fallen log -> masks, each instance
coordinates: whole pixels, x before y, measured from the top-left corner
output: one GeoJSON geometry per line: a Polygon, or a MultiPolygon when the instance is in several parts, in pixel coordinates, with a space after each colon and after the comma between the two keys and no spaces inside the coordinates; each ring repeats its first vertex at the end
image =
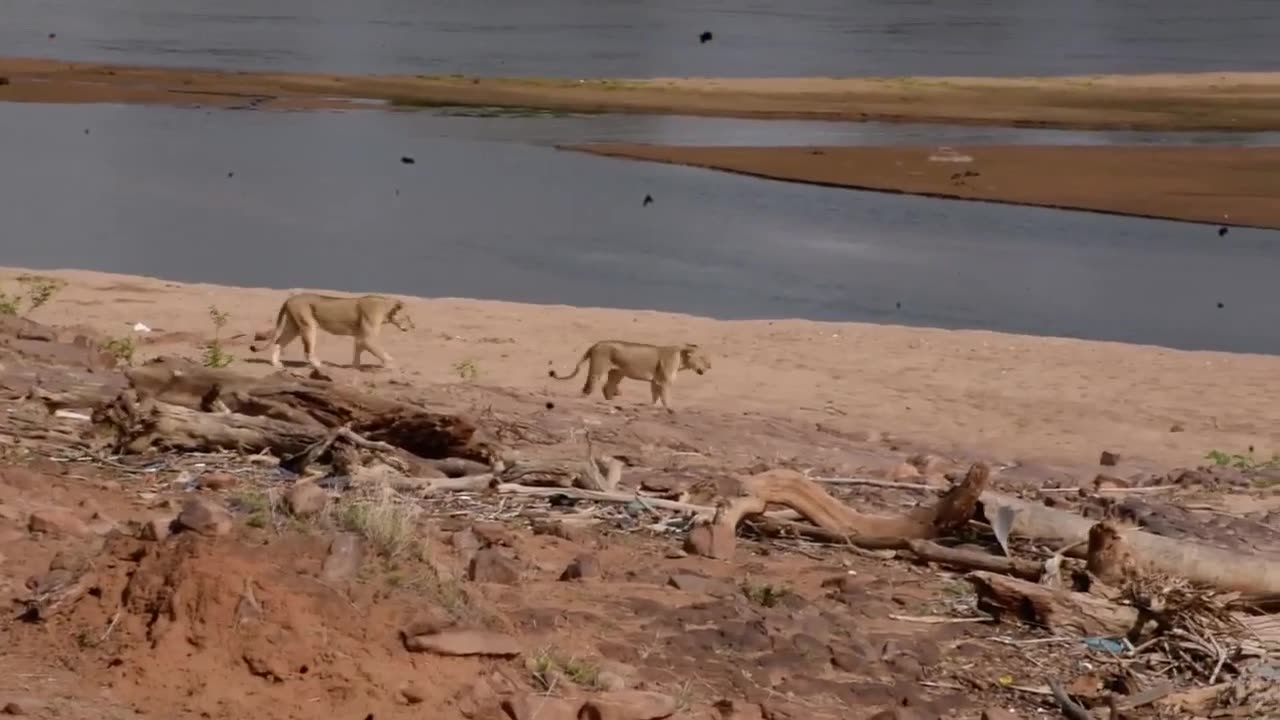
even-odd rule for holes
{"type": "Polygon", "coordinates": [[[1056,630],[1068,630],[1087,636],[1136,635],[1139,630],[1139,611],[1132,607],[1119,605],[1085,593],[1079,593],[1053,588],[991,572],[977,571],[967,574],[966,579],[974,586],[978,600],[978,609],[988,613],[999,619],[1003,616],[1010,615],[1024,622],[1056,630]]]}
{"type": "Polygon", "coordinates": [[[368,441],[390,444],[420,458],[455,458],[478,462],[487,468],[499,451],[496,445],[483,436],[471,421],[459,416],[430,412],[412,404],[387,399],[328,382],[303,379],[280,373],[263,378],[253,378],[225,369],[206,368],[175,358],[163,358],[126,371],[126,377],[139,398],[150,398],[168,405],[194,410],[276,420],[322,431],[345,426],[368,441]]]}
{"type": "Polygon", "coordinates": [[[989,467],[984,463],[975,463],[964,479],[946,492],[931,506],[917,508],[906,514],[897,516],[868,515],[855,511],[827,493],[820,484],[796,471],[780,469],[766,471],[741,480],[743,495],[719,503],[711,522],[695,524],[686,538],[685,550],[713,558],[730,559],[733,555],[737,526],[745,518],[764,514],[767,505],[776,504],[791,508],[817,527],[840,535],[908,539],[926,539],[950,534],[967,524],[974,514],[977,502],[989,478],[989,467]]]}
{"type": "MultiPolygon", "coordinates": [[[[1264,553],[1242,553],[1186,540],[1157,535],[1138,529],[1129,529],[1120,533],[1127,547],[1123,559],[1118,557],[1109,561],[1121,574],[1136,571],[1156,572],[1184,578],[1196,584],[1221,590],[1264,596],[1280,596],[1280,556],[1264,553]]],[[[1086,542],[1095,521],[1065,511],[1047,507],[1040,503],[988,491],[981,496],[980,511],[986,517],[994,516],[996,507],[1003,505],[1016,511],[1010,534],[1046,543],[1058,544],[1079,543],[1079,547],[1066,551],[1070,556],[1087,559],[1089,554],[1086,542]]]]}

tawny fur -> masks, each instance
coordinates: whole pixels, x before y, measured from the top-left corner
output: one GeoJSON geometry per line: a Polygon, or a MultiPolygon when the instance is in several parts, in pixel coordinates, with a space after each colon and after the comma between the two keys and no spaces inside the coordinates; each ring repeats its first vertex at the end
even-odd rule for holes
{"type": "MultiPolygon", "coordinates": [[[[301,336],[307,362],[314,368],[320,371],[322,364],[315,354],[318,330],[322,329],[332,335],[353,337],[353,369],[360,369],[361,353],[367,350],[381,361],[384,367],[395,368],[395,361],[381,346],[378,340],[382,324],[389,323],[406,333],[415,327],[401,300],[380,295],[367,295],[356,297],[340,297],[309,293],[298,293],[288,297],[281,305],[274,330],[268,333],[255,333],[255,342],[269,339],[272,350],[270,361],[273,367],[282,368],[280,357],[282,349],[301,336]]],[[[256,344],[249,346],[252,352],[260,352],[264,347],[256,344]]]]}
{"type": "Polygon", "coordinates": [[[687,344],[662,346],[618,340],[602,340],[589,347],[583,354],[571,374],[564,376],[557,375],[554,369],[548,371],[551,378],[567,381],[576,377],[584,364],[588,365],[587,377],[581,394],[590,396],[602,377],[607,377],[601,392],[608,401],[620,395],[619,385],[624,378],[649,381],[654,405],[660,403],[669,412],[673,412],[669,400],[670,387],[675,381],[678,371],[691,370],[700,375],[710,370],[711,362],[696,344],[687,344]]]}

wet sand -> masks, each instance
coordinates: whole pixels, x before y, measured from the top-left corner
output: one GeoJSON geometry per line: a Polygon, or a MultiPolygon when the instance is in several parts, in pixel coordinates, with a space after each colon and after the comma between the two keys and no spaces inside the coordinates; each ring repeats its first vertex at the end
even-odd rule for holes
{"type": "Polygon", "coordinates": [[[522,107],[569,112],[611,112],[765,118],[904,121],[1093,129],[1128,128],[1155,130],[1270,130],[1280,128],[1280,73],[1206,73],[1147,75],[1001,78],[779,78],[529,79],[392,75],[370,76],[318,75],[131,66],[0,57],[0,101],[81,103],[104,102],[293,109],[371,106],[353,101],[378,98],[396,106],[473,106],[522,107]]]}
{"type": "Polygon", "coordinates": [[[1280,147],[1228,148],[1217,147],[1119,146],[837,147],[701,147],[631,144],[592,144],[561,147],[608,156],[695,166],[781,180],[869,190],[1085,210],[1108,213],[1230,225],[1280,229],[1280,147]]]}
{"type": "MultiPolygon", "coordinates": [[[[769,416],[814,423],[816,444],[828,432],[835,437],[894,438],[1007,460],[1093,464],[1104,449],[1169,465],[1199,463],[1212,448],[1236,454],[1252,446],[1264,460],[1280,447],[1280,409],[1273,392],[1280,369],[1280,356],[1179,351],[1128,344],[869,324],[780,320],[722,321],[682,314],[444,298],[408,298],[408,307],[418,329],[407,334],[386,328],[382,341],[402,369],[367,372],[413,384],[460,383],[458,365],[468,363],[478,371],[477,384],[535,393],[569,414],[608,412],[601,396],[580,398],[581,380],[560,382],[547,378],[548,366],[566,373],[591,341],[614,336],[650,343],[698,342],[712,355],[712,370],[704,376],[681,376],[672,397],[677,409],[689,413],[664,422],[697,423],[699,417],[769,416]]],[[[238,367],[267,374],[266,353],[252,354],[247,347],[252,332],[269,328],[287,291],[171,282],[150,278],[79,271],[42,272],[68,281],[68,286],[31,318],[56,325],[86,325],[113,337],[135,336],[140,360],[166,352],[198,357],[198,345],[211,335],[210,304],[231,315],[225,334],[248,333],[227,343],[238,367]],[[145,336],[130,331],[138,321],[157,331],[145,336]]],[[[326,363],[350,363],[350,339],[321,335],[317,353],[326,363]]],[[[615,404],[639,411],[650,400],[643,384],[625,384],[615,404]]],[[[18,269],[0,269],[0,291],[16,291],[18,269]]],[[[286,362],[302,360],[296,342],[281,355],[286,362]]]]}

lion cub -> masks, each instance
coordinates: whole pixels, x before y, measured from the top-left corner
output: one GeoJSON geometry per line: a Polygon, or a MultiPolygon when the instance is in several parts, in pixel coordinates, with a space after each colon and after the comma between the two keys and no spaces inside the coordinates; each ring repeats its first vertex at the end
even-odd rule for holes
{"type": "MultiPolygon", "coordinates": [[[[307,361],[317,371],[321,370],[321,362],[315,354],[318,330],[322,329],[333,335],[354,337],[352,369],[359,369],[362,351],[367,350],[379,359],[385,368],[395,368],[395,362],[377,341],[383,323],[390,323],[405,333],[413,329],[414,325],[401,300],[380,295],[368,295],[357,297],[339,297],[304,292],[289,296],[280,307],[274,332],[268,333],[255,333],[255,341],[270,339],[272,350],[270,363],[277,369],[282,367],[280,356],[282,349],[296,338],[301,337],[307,361]]],[[[258,352],[265,347],[254,344],[249,345],[252,352],[258,352]]]]}
{"type": "Polygon", "coordinates": [[[674,412],[669,403],[669,389],[680,370],[692,370],[700,376],[711,369],[711,363],[696,344],[659,346],[619,340],[601,340],[590,346],[581,357],[571,374],[564,376],[557,375],[554,369],[549,370],[550,377],[559,380],[570,380],[577,376],[584,363],[589,363],[587,377],[581,394],[589,397],[602,376],[608,375],[602,391],[605,398],[611,400],[620,393],[619,384],[625,378],[649,381],[654,406],[660,402],[669,413],[674,412]]]}

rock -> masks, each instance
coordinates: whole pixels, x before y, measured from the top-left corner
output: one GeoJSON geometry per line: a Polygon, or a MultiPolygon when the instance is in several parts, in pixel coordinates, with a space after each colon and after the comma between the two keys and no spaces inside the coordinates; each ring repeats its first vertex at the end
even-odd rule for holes
{"type": "Polygon", "coordinates": [[[534,534],[554,536],[574,543],[581,544],[586,540],[590,533],[589,527],[585,524],[580,522],[569,522],[557,519],[538,519],[533,524],[534,534]]]}
{"type": "Polygon", "coordinates": [[[983,710],[981,716],[981,720],[1019,720],[1019,717],[1011,712],[1000,708],[988,708],[983,710]]]}
{"type": "Polygon", "coordinates": [[[1120,455],[1110,451],[1102,451],[1099,461],[1100,465],[1107,466],[1114,466],[1118,464],[1120,460],[1120,455]]]}
{"type": "Polygon", "coordinates": [[[7,485],[16,489],[29,492],[46,490],[50,484],[50,479],[44,475],[23,467],[9,467],[0,472],[0,484],[7,485]]]}
{"type": "Polygon", "coordinates": [[[284,499],[289,512],[296,517],[303,518],[317,515],[327,507],[329,500],[329,495],[325,490],[311,481],[296,482],[286,493],[284,499]]]}
{"type": "Polygon", "coordinates": [[[447,616],[445,610],[427,606],[420,610],[414,618],[401,632],[401,636],[404,641],[417,636],[434,635],[442,632],[452,626],[452,622],[447,616]]]}
{"type": "Polygon", "coordinates": [[[480,542],[482,548],[494,546],[502,546],[509,547],[513,546],[513,539],[509,529],[498,523],[475,523],[471,527],[472,532],[480,542]]]}
{"type": "Polygon", "coordinates": [[[229,534],[234,526],[233,518],[227,510],[219,504],[204,498],[194,498],[185,502],[175,524],[180,528],[208,536],[217,536],[229,534]]]}
{"type": "Polygon", "coordinates": [[[580,702],[554,697],[541,693],[529,692],[505,698],[500,701],[500,711],[511,720],[578,720],[580,702]]]}
{"type": "Polygon", "coordinates": [[[603,692],[586,700],[578,713],[578,720],[656,720],[669,717],[677,711],[678,704],[674,698],[660,693],[634,690],[603,692]]]}
{"type": "Polygon", "coordinates": [[[471,559],[468,566],[468,579],[475,582],[482,582],[512,585],[518,584],[520,580],[520,571],[514,560],[510,559],[494,548],[485,548],[476,552],[471,559]]]}
{"type": "Polygon", "coordinates": [[[334,537],[330,544],[327,555],[322,567],[322,578],[329,582],[338,582],[352,579],[358,574],[362,561],[363,548],[360,537],[352,533],[342,533],[334,537]]]}
{"type": "Polygon", "coordinates": [[[584,554],[577,557],[568,565],[559,578],[562,581],[567,581],[597,578],[600,574],[600,569],[598,559],[593,555],[586,555],[584,554]]]}
{"type": "Polygon", "coordinates": [[[921,475],[932,475],[936,474],[940,475],[945,472],[949,463],[945,460],[934,455],[923,453],[919,453],[909,457],[906,462],[916,468],[921,475]]]}
{"type": "Polygon", "coordinates": [[[1179,423],[1174,423],[1170,428],[1169,433],[1179,433],[1185,431],[1185,427],[1179,423]]]}
{"type": "Polygon", "coordinates": [[[896,466],[890,473],[890,479],[894,481],[903,481],[918,478],[921,476],[920,470],[910,463],[904,462],[896,466]]]}
{"type": "Polygon", "coordinates": [[[69,510],[60,508],[49,508],[33,511],[28,520],[28,530],[33,533],[43,533],[53,535],[67,535],[81,537],[90,535],[92,532],[86,523],[81,520],[69,510]]]}
{"type": "Polygon", "coordinates": [[[422,703],[427,697],[425,691],[415,683],[407,682],[399,688],[398,694],[400,698],[405,704],[414,705],[422,703]]]}
{"type": "Polygon", "coordinates": [[[28,715],[30,711],[35,709],[31,703],[24,701],[7,701],[4,705],[0,712],[5,715],[14,716],[23,716],[28,715]]]}
{"type": "Polygon", "coordinates": [[[115,520],[99,512],[95,512],[88,525],[89,530],[94,534],[101,535],[105,535],[117,529],[119,523],[115,520]]]}
{"type": "Polygon", "coordinates": [[[713,704],[719,715],[720,720],[762,720],[765,716],[763,708],[758,704],[729,699],[722,699],[713,704]]]}
{"type": "Polygon", "coordinates": [[[415,652],[428,652],[440,655],[453,656],[482,655],[487,656],[514,657],[521,653],[520,644],[509,635],[495,632],[479,630],[447,630],[436,634],[411,636],[405,638],[404,643],[407,650],[415,652]]]}
{"type": "Polygon", "coordinates": [[[469,527],[455,532],[449,537],[449,544],[461,555],[466,556],[480,549],[481,543],[479,539],[469,527]]]}
{"type": "Polygon", "coordinates": [[[210,472],[201,476],[198,480],[197,484],[199,488],[214,491],[218,491],[227,490],[236,487],[239,483],[239,479],[229,473],[223,472],[210,472]]]}
{"type": "Polygon", "coordinates": [[[651,492],[658,493],[674,493],[680,490],[682,484],[680,480],[665,474],[664,476],[648,476],[641,479],[640,484],[641,489],[651,492]]]}
{"type": "Polygon", "coordinates": [[[1114,476],[1103,474],[1097,474],[1093,481],[1093,489],[1098,490],[1106,488],[1126,488],[1131,487],[1129,483],[1122,479],[1114,476]]]}
{"type": "Polygon", "coordinates": [[[624,663],[608,660],[603,660],[598,665],[599,671],[596,676],[596,686],[602,690],[613,691],[629,689],[638,673],[635,667],[624,663]]]}
{"type": "Polygon", "coordinates": [[[143,525],[140,531],[140,535],[141,539],[150,541],[161,542],[168,538],[171,533],[171,529],[175,521],[173,518],[152,518],[143,525]]]}
{"type": "Polygon", "coordinates": [[[666,585],[686,592],[716,596],[726,596],[734,594],[734,589],[727,584],[721,581],[690,573],[677,573],[668,577],[666,585]]]}

